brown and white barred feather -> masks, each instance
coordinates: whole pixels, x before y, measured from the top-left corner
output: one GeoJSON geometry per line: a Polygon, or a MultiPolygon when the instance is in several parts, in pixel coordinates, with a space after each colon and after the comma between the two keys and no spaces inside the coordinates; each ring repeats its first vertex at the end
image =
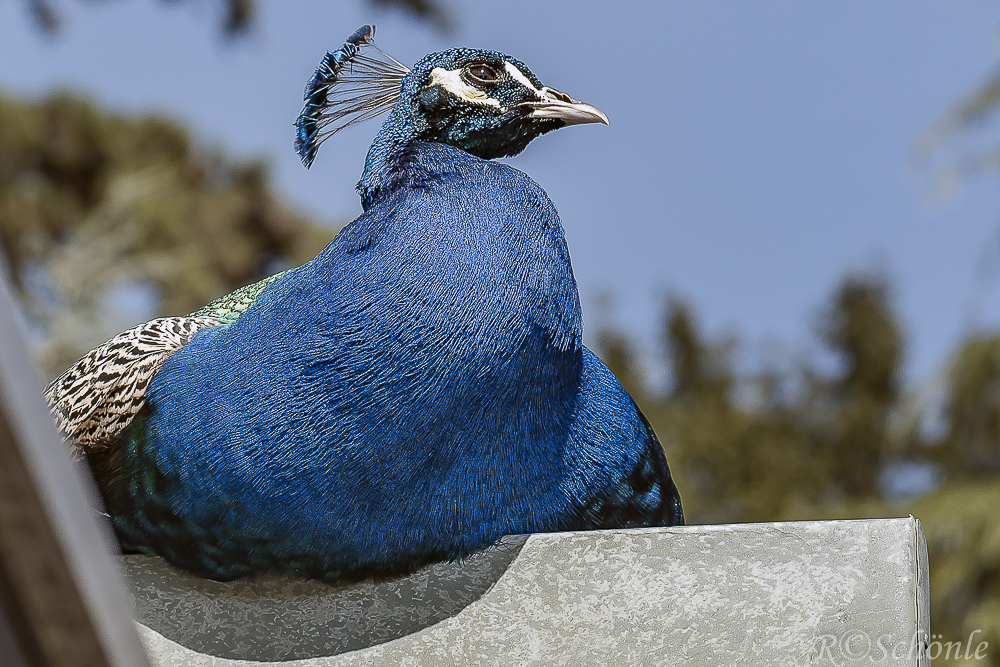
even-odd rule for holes
{"type": "Polygon", "coordinates": [[[82,448],[97,448],[111,444],[124,432],[144,404],[148,386],[168,357],[188,343],[199,330],[221,324],[220,320],[208,317],[167,317],[152,320],[121,333],[90,352],[46,387],[45,397],[59,429],[73,447],[75,455],[79,455],[82,448]]]}
{"type": "Polygon", "coordinates": [[[85,448],[100,448],[114,444],[143,407],[149,385],[168,357],[188,343],[199,330],[234,322],[246,312],[267,287],[290,271],[286,271],[238,289],[218,299],[185,317],[158,318],[137,326],[116,336],[83,357],[46,388],[45,397],[58,427],[71,445],[74,456],[81,456],[85,448]]]}

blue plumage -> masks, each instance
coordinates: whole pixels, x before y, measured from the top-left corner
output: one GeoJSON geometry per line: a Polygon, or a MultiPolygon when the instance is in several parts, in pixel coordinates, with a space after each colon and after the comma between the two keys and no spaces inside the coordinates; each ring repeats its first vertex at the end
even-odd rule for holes
{"type": "Polygon", "coordinates": [[[328,89],[337,83],[338,76],[346,63],[356,56],[361,45],[371,43],[375,32],[371,26],[363,26],[350,36],[340,49],[326,54],[320,66],[307,83],[304,94],[305,107],[296,122],[296,133],[295,148],[300,154],[305,165],[310,166],[314,159],[319,145],[319,135],[322,112],[328,107],[328,89]]]}
{"type": "MultiPolygon", "coordinates": [[[[159,554],[185,568],[222,580],[256,571],[284,572],[335,580],[409,570],[431,560],[461,557],[508,534],[556,530],[679,524],[684,519],[662,450],[644,417],[607,368],[583,345],[580,305],[560,218],[545,192],[521,171],[485,158],[516,153],[536,135],[601,113],[541,84],[522,63],[495,52],[456,49],[424,58],[403,81],[394,110],[373,144],[359,188],[365,209],[317,258],[269,283],[237,320],[200,330],[164,362],[149,387],[144,409],[116,446],[88,453],[124,547],[159,554]]],[[[297,147],[309,154],[300,119],[297,147]]],[[[304,114],[319,113],[308,100],[304,114]]]]}

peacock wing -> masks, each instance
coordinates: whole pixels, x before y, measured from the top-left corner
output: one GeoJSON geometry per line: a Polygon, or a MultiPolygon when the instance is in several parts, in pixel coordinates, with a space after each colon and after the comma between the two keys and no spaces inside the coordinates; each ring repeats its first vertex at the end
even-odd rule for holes
{"type": "Polygon", "coordinates": [[[168,357],[188,343],[200,329],[234,323],[256,300],[265,288],[289,272],[285,271],[225,295],[185,317],[169,317],[155,319],[123,332],[93,350],[46,387],[45,397],[60,431],[73,446],[75,455],[81,453],[81,448],[99,448],[114,443],[131,423],[144,404],[149,385],[168,357]]]}
{"type": "Polygon", "coordinates": [[[207,317],[167,317],[151,320],[119,334],[90,352],[47,386],[45,397],[58,428],[79,454],[80,448],[97,448],[113,443],[127,428],[144,404],[148,386],[167,358],[189,342],[199,330],[220,325],[220,320],[207,317]]]}

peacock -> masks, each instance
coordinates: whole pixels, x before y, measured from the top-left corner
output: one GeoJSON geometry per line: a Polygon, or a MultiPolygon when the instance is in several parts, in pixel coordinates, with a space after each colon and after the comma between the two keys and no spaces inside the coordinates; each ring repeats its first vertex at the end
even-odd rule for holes
{"type": "Polygon", "coordinates": [[[45,393],[55,420],[74,450],[89,463],[123,550],[158,555],[179,567],[219,581],[262,572],[344,581],[409,572],[431,561],[460,559],[508,534],[683,524],[682,506],[662,448],[646,418],[606,366],[582,342],[581,306],[560,218],[544,190],[523,173],[495,159],[519,154],[535,137],[568,125],[609,122],[600,110],[543,84],[524,63],[500,52],[459,47],[431,54],[408,69],[375,46],[373,28],[365,25],[325,58],[306,87],[304,108],[296,123],[295,149],[308,168],[323,141],[345,127],[390,112],[371,146],[357,189],[364,209],[314,260],[223,297],[186,317],[164,317],[134,327],[92,351],[50,384],[45,393]]]}

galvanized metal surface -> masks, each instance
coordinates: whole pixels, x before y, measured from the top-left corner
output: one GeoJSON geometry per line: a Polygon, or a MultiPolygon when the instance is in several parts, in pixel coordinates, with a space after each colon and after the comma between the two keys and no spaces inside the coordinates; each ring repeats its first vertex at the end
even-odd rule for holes
{"type": "MultiPolygon", "coordinates": [[[[309,635],[354,632],[354,647],[360,639],[371,645],[356,650],[283,662],[272,653],[264,664],[321,667],[364,665],[689,665],[926,665],[923,646],[927,639],[926,553],[919,521],[911,519],[780,523],[532,535],[487,592],[441,621],[387,641],[371,628],[400,622],[386,606],[344,606],[335,588],[303,602],[301,583],[273,579],[199,585],[160,566],[147,568],[137,560],[129,568],[144,578],[136,590],[144,618],[158,605],[176,607],[196,598],[205,608],[197,634],[219,638],[215,647],[202,643],[196,651],[175,641],[192,634],[189,627],[151,629],[139,628],[155,665],[227,667],[262,664],[232,657],[239,636],[268,636],[268,614],[283,604],[311,605],[316,620],[308,624],[309,635]],[[240,597],[244,612],[252,605],[258,584],[257,609],[232,623],[212,612],[240,597]]],[[[367,594],[383,600],[412,596],[424,571],[407,578],[372,585],[367,594]]],[[[281,627],[283,645],[295,644],[294,629],[281,627]]]]}

